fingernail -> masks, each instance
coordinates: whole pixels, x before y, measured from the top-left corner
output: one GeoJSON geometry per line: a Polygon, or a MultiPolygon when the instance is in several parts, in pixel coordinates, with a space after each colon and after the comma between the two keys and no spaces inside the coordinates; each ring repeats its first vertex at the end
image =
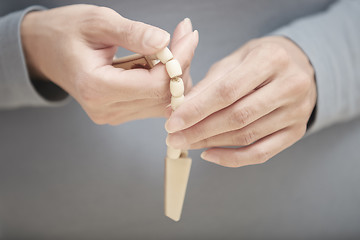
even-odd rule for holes
{"type": "Polygon", "coordinates": [[[144,44],[144,45],[149,47],[159,49],[165,46],[169,40],[170,38],[170,34],[163,30],[156,28],[149,28],[144,34],[144,40],[143,38],[144,44]]]}
{"type": "Polygon", "coordinates": [[[217,156],[212,155],[205,151],[201,153],[201,158],[207,161],[212,162],[216,164],[219,164],[219,160],[217,156]]]}
{"type": "Polygon", "coordinates": [[[186,27],[185,29],[187,32],[191,32],[192,30],[192,23],[190,19],[188,18],[186,18],[183,20],[186,27]]]}
{"type": "Polygon", "coordinates": [[[170,117],[169,121],[168,119],[165,125],[165,128],[168,133],[173,133],[183,129],[184,125],[185,125],[184,121],[180,118],[172,118],[170,117]]]}
{"type": "Polygon", "coordinates": [[[169,134],[166,138],[166,145],[169,146],[170,146],[169,139],[169,134]]]}
{"type": "Polygon", "coordinates": [[[181,133],[177,133],[175,134],[170,136],[170,134],[167,138],[167,142],[166,143],[170,146],[174,148],[184,148],[186,145],[186,140],[183,134],[181,133]]]}
{"type": "Polygon", "coordinates": [[[195,41],[198,41],[199,37],[199,33],[198,30],[194,30],[196,31],[193,31],[193,35],[197,40],[195,41]]]}
{"type": "Polygon", "coordinates": [[[192,23],[190,19],[186,17],[184,20],[185,23],[190,25],[191,27],[192,25],[192,23]]]}

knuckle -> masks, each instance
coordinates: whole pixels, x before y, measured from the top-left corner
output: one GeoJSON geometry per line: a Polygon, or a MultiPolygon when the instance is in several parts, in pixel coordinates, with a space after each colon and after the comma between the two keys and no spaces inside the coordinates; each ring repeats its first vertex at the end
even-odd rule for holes
{"type": "Polygon", "coordinates": [[[270,42],[264,42],[259,44],[257,48],[254,49],[257,54],[262,56],[271,64],[280,67],[284,67],[288,65],[290,61],[290,57],[286,49],[279,44],[270,42]]]}
{"type": "Polygon", "coordinates": [[[312,111],[312,107],[311,107],[309,102],[305,102],[303,103],[298,107],[298,111],[297,111],[300,116],[300,118],[301,118],[307,121],[308,117],[309,118],[312,111]]]}
{"type": "Polygon", "coordinates": [[[216,70],[219,66],[220,64],[219,60],[218,62],[216,62],[209,68],[209,72],[212,71],[216,70]]]}
{"type": "Polygon", "coordinates": [[[229,166],[232,168],[238,168],[242,166],[240,163],[239,159],[235,158],[232,159],[232,164],[229,166]]]}
{"type": "Polygon", "coordinates": [[[115,11],[107,7],[101,6],[94,6],[94,8],[92,8],[92,12],[91,13],[95,16],[105,16],[107,15],[116,13],[115,11]]]}
{"type": "Polygon", "coordinates": [[[242,136],[242,145],[248,145],[252,144],[255,140],[255,135],[254,131],[250,130],[246,131],[244,134],[240,135],[242,136]]]}
{"type": "Polygon", "coordinates": [[[275,64],[280,67],[284,67],[288,65],[290,61],[290,57],[287,51],[282,47],[276,44],[275,43],[270,52],[271,56],[271,61],[274,65],[275,64]]]}
{"type": "Polygon", "coordinates": [[[132,21],[128,21],[126,25],[124,27],[126,28],[125,32],[126,32],[125,36],[125,40],[129,45],[133,45],[134,44],[136,40],[134,39],[134,35],[132,34],[135,30],[136,32],[136,22],[132,21]]]}
{"type": "Polygon", "coordinates": [[[298,73],[292,80],[293,89],[299,93],[307,93],[309,90],[311,86],[311,78],[308,74],[301,72],[303,73],[298,73]]]}
{"type": "Polygon", "coordinates": [[[194,126],[191,132],[191,134],[184,134],[184,136],[186,140],[186,142],[191,144],[195,142],[198,140],[205,139],[206,137],[206,132],[207,132],[205,128],[200,125],[198,126],[194,126]]]}
{"type": "Polygon", "coordinates": [[[241,160],[238,155],[237,157],[237,155],[235,151],[234,153],[230,154],[229,159],[227,162],[227,167],[234,168],[238,168],[242,166],[241,164],[241,160]]]}
{"type": "Polygon", "coordinates": [[[211,146],[211,143],[209,139],[207,138],[206,138],[202,140],[201,141],[199,146],[203,147],[201,148],[206,148],[211,146]]]}
{"type": "Polygon", "coordinates": [[[88,114],[89,117],[95,124],[100,125],[104,125],[108,123],[107,118],[100,114],[88,114]]]}
{"type": "Polygon", "coordinates": [[[233,81],[228,80],[230,81],[225,80],[220,83],[220,87],[218,91],[217,92],[219,101],[225,104],[229,104],[235,101],[237,97],[236,86],[235,87],[233,81]]]}
{"type": "Polygon", "coordinates": [[[188,104],[189,104],[187,112],[189,113],[193,116],[200,117],[204,116],[204,112],[201,106],[197,103],[189,101],[188,104]]]}
{"type": "Polygon", "coordinates": [[[243,107],[243,108],[233,111],[229,118],[229,125],[233,127],[237,127],[241,126],[242,127],[247,125],[252,115],[252,110],[249,110],[251,109],[247,107],[243,107]]]}
{"type": "Polygon", "coordinates": [[[171,94],[169,90],[168,91],[168,87],[167,89],[161,88],[155,88],[152,93],[155,98],[158,99],[159,99],[160,102],[168,102],[170,99],[171,98],[171,94]]]}
{"type": "Polygon", "coordinates": [[[113,14],[115,11],[109,8],[100,6],[96,6],[90,5],[92,6],[87,5],[87,11],[83,12],[84,16],[83,18],[85,23],[88,29],[89,25],[92,29],[102,28],[104,24],[104,16],[108,16],[109,14],[113,14]]]}
{"type": "Polygon", "coordinates": [[[255,138],[255,135],[253,131],[249,131],[245,132],[240,131],[239,133],[233,135],[232,140],[231,138],[231,142],[234,146],[238,145],[241,146],[245,146],[249,145],[253,143],[255,138]]]}
{"type": "Polygon", "coordinates": [[[141,32],[142,32],[142,25],[144,25],[144,24],[140,22],[128,20],[125,26],[126,33],[125,36],[125,41],[130,45],[136,45],[136,44],[139,40],[137,34],[134,33],[141,32]]]}
{"type": "Polygon", "coordinates": [[[195,52],[193,50],[191,54],[191,55],[183,60],[182,69],[187,69],[190,65],[195,52]]]}
{"type": "Polygon", "coordinates": [[[111,126],[117,126],[125,122],[124,120],[111,120],[113,121],[109,121],[107,124],[111,126]]]}
{"type": "Polygon", "coordinates": [[[88,80],[90,79],[85,78],[80,81],[77,82],[76,87],[77,94],[79,98],[79,101],[86,106],[91,108],[97,106],[99,99],[98,94],[99,96],[99,94],[96,89],[93,85],[92,81],[88,80]]]}
{"type": "Polygon", "coordinates": [[[256,164],[261,164],[267,162],[271,157],[271,152],[268,150],[258,147],[254,148],[254,150],[253,148],[255,157],[254,162],[256,164]]]}
{"type": "Polygon", "coordinates": [[[306,129],[306,124],[302,124],[304,125],[300,125],[299,128],[298,126],[295,132],[295,136],[297,142],[299,140],[306,134],[307,127],[306,129]]]}

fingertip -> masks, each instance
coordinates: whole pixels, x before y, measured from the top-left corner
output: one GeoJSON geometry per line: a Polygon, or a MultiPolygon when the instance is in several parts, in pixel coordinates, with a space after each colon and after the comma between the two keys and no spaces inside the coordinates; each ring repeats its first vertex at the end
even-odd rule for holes
{"type": "Polygon", "coordinates": [[[150,50],[148,51],[152,54],[157,52],[163,49],[169,44],[170,40],[170,34],[166,31],[157,27],[147,26],[148,28],[145,32],[143,36],[143,43],[144,47],[143,52],[146,52],[148,48],[150,50]]]}
{"type": "Polygon", "coordinates": [[[165,128],[168,133],[173,133],[182,130],[185,125],[184,120],[178,117],[171,117],[166,121],[165,126],[165,128]]]}
{"type": "Polygon", "coordinates": [[[202,159],[207,161],[207,155],[208,155],[206,151],[202,152],[200,156],[202,159]]]}
{"type": "Polygon", "coordinates": [[[171,115],[172,111],[171,104],[170,104],[166,106],[165,109],[165,118],[169,119],[171,115]]]}
{"type": "Polygon", "coordinates": [[[218,156],[215,155],[208,152],[209,151],[206,151],[202,152],[200,156],[201,156],[202,159],[207,161],[210,162],[214,163],[219,165],[220,161],[220,158],[219,160],[218,156]]]}
{"type": "Polygon", "coordinates": [[[186,19],[185,17],[183,21],[187,23],[189,23],[190,22],[191,24],[191,21],[190,18],[186,17],[186,19]]]}
{"type": "Polygon", "coordinates": [[[198,30],[195,30],[193,33],[198,44],[199,38],[199,34],[198,30]]]}
{"type": "Polygon", "coordinates": [[[162,33],[160,34],[163,36],[159,37],[163,40],[159,43],[161,44],[156,45],[156,50],[161,50],[165,48],[167,45],[168,47],[171,37],[170,33],[167,32],[167,31],[160,29],[162,33]]]}
{"type": "Polygon", "coordinates": [[[186,17],[183,21],[185,25],[186,28],[186,32],[191,32],[193,28],[192,26],[192,22],[191,22],[190,18],[186,17]]]}
{"type": "Polygon", "coordinates": [[[191,20],[188,18],[186,18],[180,22],[175,29],[173,35],[170,48],[171,47],[172,49],[176,43],[186,35],[192,32],[192,27],[191,20]]]}

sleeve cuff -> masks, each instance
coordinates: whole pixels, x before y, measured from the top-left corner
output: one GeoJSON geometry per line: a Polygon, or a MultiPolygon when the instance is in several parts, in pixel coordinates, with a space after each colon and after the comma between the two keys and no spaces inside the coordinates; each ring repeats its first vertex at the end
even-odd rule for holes
{"type": "Polygon", "coordinates": [[[33,6],[24,10],[12,13],[4,17],[0,18],[0,49],[2,54],[0,56],[0,108],[12,108],[28,106],[40,107],[41,106],[59,106],[64,104],[69,101],[70,97],[65,91],[55,84],[51,82],[43,82],[31,81],[27,68],[22,46],[20,31],[21,23],[25,15],[30,12],[44,10],[45,8],[38,6],[33,6]]]}
{"type": "Polygon", "coordinates": [[[360,50],[359,44],[360,36],[357,26],[360,19],[359,11],[360,5],[358,1],[338,1],[329,7],[327,11],[302,19],[298,20],[271,33],[268,35],[276,35],[288,38],[298,45],[308,57],[315,71],[315,76],[317,87],[317,103],[313,113],[314,120],[308,130],[307,135],[334,124],[354,119],[360,115],[360,111],[358,105],[360,98],[359,92],[360,88],[359,76],[360,72],[358,67],[360,50]]]}
{"type": "Polygon", "coordinates": [[[326,114],[327,111],[322,111],[329,105],[324,103],[331,96],[333,90],[329,89],[329,85],[323,86],[325,84],[324,79],[329,78],[326,75],[327,67],[320,58],[321,54],[318,49],[314,43],[314,41],[309,38],[305,31],[300,34],[297,30],[294,31],[290,28],[285,27],[278,30],[272,33],[271,35],[276,35],[285,37],[289,39],[299,46],[308,57],[314,69],[315,73],[315,77],[317,88],[317,102],[309,120],[308,126],[307,135],[319,130],[327,125],[326,114]],[[328,91],[320,91],[320,89],[324,89],[324,87],[328,91]]]}

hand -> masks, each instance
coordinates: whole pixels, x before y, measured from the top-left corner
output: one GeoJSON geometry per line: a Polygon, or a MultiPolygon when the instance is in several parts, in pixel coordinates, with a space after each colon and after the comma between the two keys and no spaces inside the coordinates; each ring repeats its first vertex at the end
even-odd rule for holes
{"type": "Polygon", "coordinates": [[[184,102],[171,116],[166,124],[166,128],[170,134],[167,140],[170,145],[176,148],[211,148],[202,154],[203,159],[228,167],[238,167],[246,165],[263,163],[301,138],[305,133],[308,120],[315,106],[317,95],[313,69],[306,56],[292,41],[282,37],[266,37],[251,41],[232,54],[213,65],[204,79],[189,92],[184,102]],[[238,148],[220,148],[223,146],[241,146],[238,148]]]}
{"type": "MultiPolygon", "coordinates": [[[[171,36],[165,31],[149,25],[124,18],[114,11],[108,8],[89,5],[73,5],[45,11],[31,12],[25,17],[21,27],[22,41],[27,63],[31,72],[44,79],[48,79],[61,87],[76,99],[95,123],[116,125],[131,120],[144,118],[165,116],[165,108],[170,103],[169,80],[164,65],[160,64],[151,70],[139,69],[127,70],[115,68],[111,66],[118,45],[134,52],[146,55],[154,54],[168,45],[171,36]]],[[[174,56],[178,59],[184,70],[184,84],[191,87],[191,79],[188,71],[198,40],[198,31],[192,32],[191,20],[183,20],[176,28],[171,46],[174,56]]]]}

